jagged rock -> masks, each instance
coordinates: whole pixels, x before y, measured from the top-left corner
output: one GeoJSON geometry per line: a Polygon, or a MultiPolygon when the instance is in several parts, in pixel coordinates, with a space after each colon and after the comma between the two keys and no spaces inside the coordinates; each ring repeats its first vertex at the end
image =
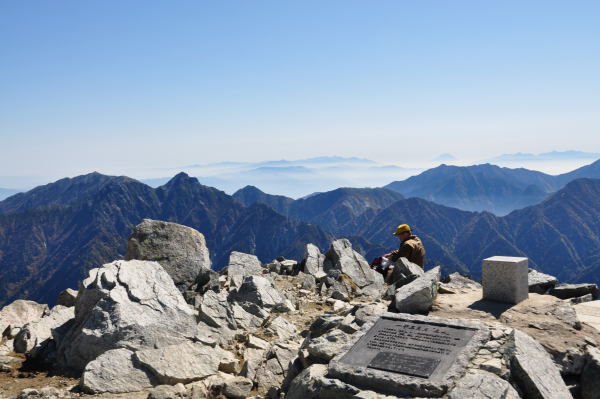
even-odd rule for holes
{"type": "Polygon", "coordinates": [[[233,316],[237,326],[243,328],[247,329],[252,328],[256,328],[260,327],[269,316],[269,312],[257,306],[252,307],[246,306],[246,309],[245,309],[236,303],[232,303],[231,306],[233,316]],[[254,313],[250,313],[251,310],[254,313]],[[249,311],[245,310],[248,309],[249,311]]]}
{"type": "Polygon", "coordinates": [[[234,318],[232,309],[227,299],[228,296],[226,292],[215,293],[214,291],[208,291],[204,294],[202,302],[199,308],[199,316],[200,320],[215,328],[226,327],[233,329],[237,329],[237,324],[234,318]]]}
{"type": "Polygon", "coordinates": [[[170,399],[187,398],[187,390],[183,384],[179,383],[175,385],[160,385],[150,389],[147,399],[170,399]]]}
{"type": "Polygon", "coordinates": [[[506,381],[492,374],[480,371],[475,371],[469,373],[459,380],[456,386],[448,395],[448,399],[520,399],[518,392],[506,381]]]}
{"type": "Polygon", "coordinates": [[[76,296],[77,298],[77,291],[70,288],[67,288],[67,289],[61,292],[58,297],[57,301],[57,305],[61,305],[67,307],[71,307],[75,306],[76,296]]]}
{"type": "Polygon", "coordinates": [[[52,337],[52,329],[59,328],[74,317],[74,308],[57,305],[51,309],[47,315],[36,321],[31,322],[25,325],[19,332],[15,338],[14,343],[14,351],[20,353],[30,353],[30,357],[35,358],[48,342],[52,337]]]}
{"type": "Polygon", "coordinates": [[[396,284],[398,288],[401,286],[406,284],[423,275],[424,273],[423,268],[411,262],[407,258],[400,258],[393,264],[394,268],[392,274],[392,278],[391,283],[396,284]]]}
{"type": "Polygon", "coordinates": [[[327,374],[327,365],[319,364],[315,364],[302,371],[299,375],[295,377],[290,386],[286,395],[286,399],[299,399],[314,398],[318,397],[318,381],[327,374]]]}
{"type": "Polygon", "coordinates": [[[269,309],[284,305],[285,300],[280,293],[275,287],[272,281],[265,277],[252,275],[245,277],[241,286],[235,295],[236,300],[241,303],[248,302],[253,303],[261,307],[269,309]]]}
{"type": "Polygon", "coordinates": [[[290,275],[294,274],[297,270],[298,262],[294,260],[288,260],[286,259],[278,262],[281,265],[279,273],[282,274],[286,275],[290,275]]]}
{"type": "Polygon", "coordinates": [[[249,335],[248,338],[246,345],[248,348],[252,348],[265,350],[269,349],[270,345],[268,342],[264,340],[253,335],[249,335]]]}
{"type": "Polygon", "coordinates": [[[549,294],[557,297],[561,299],[567,299],[584,296],[588,294],[592,294],[593,298],[597,298],[600,292],[595,284],[560,284],[549,291],[549,294]]]}
{"type": "Polygon", "coordinates": [[[184,343],[168,346],[158,349],[146,349],[135,351],[134,358],[141,364],[149,370],[156,378],[158,382],[165,384],[188,383],[208,376],[217,372],[222,359],[229,353],[217,347],[212,347],[197,343],[185,342],[184,343]]]}
{"type": "Polygon", "coordinates": [[[219,292],[220,288],[220,283],[219,279],[220,275],[219,273],[211,269],[201,269],[197,277],[196,282],[196,292],[203,294],[210,290],[215,292],[219,292]]]}
{"type": "Polygon", "coordinates": [[[348,342],[349,336],[340,330],[335,329],[316,338],[311,339],[307,347],[308,352],[311,358],[319,362],[329,362],[334,356],[338,354],[342,347],[348,342]]]}
{"type": "Polygon", "coordinates": [[[251,391],[253,386],[253,382],[247,378],[239,376],[225,382],[223,389],[223,394],[229,398],[234,399],[242,399],[247,398],[251,391]]]}
{"type": "Polygon", "coordinates": [[[461,292],[475,290],[482,288],[481,284],[466,277],[457,272],[454,272],[447,277],[441,285],[444,289],[449,290],[456,292],[461,292]]]}
{"type": "MultiPolygon", "coordinates": [[[[257,372],[260,367],[262,367],[262,364],[267,352],[268,351],[264,349],[246,348],[243,355],[244,363],[240,372],[240,375],[249,378],[250,380],[254,380],[257,372]]],[[[267,349],[270,347],[268,345],[267,349]]]]}
{"type": "Polygon", "coordinates": [[[300,345],[291,342],[289,343],[276,342],[266,354],[265,361],[262,366],[257,369],[255,378],[259,391],[269,392],[269,395],[273,395],[283,383],[292,362],[296,356],[300,345]]]}
{"type": "Polygon", "coordinates": [[[540,272],[534,269],[529,269],[528,278],[529,292],[541,294],[547,293],[546,292],[551,289],[554,288],[557,282],[558,281],[556,277],[546,274],[540,272]]]}
{"type": "Polygon", "coordinates": [[[600,349],[588,345],[586,360],[581,377],[581,399],[600,399],[600,349]]]}
{"type": "Polygon", "coordinates": [[[594,300],[592,294],[587,294],[580,297],[571,298],[569,301],[571,304],[578,304],[588,302],[590,302],[594,300]]]}
{"type": "Polygon", "coordinates": [[[511,361],[510,363],[512,376],[527,397],[545,399],[573,399],[561,376],[559,371],[549,355],[540,344],[528,335],[520,331],[515,329],[511,334],[509,338],[510,356],[511,361]]]}
{"type": "Polygon", "coordinates": [[[339,239],[332,242],[330,249],[326,255],[326,259],[324,263],[324,270],[329,274],[331,270],[338,271],[344,275],[348,276],[352,281],[360,290],[363,295],[377,298],[381,296],[384,290],[384,283],[383,276],[379,273],[371,269],[367,261],[357,252],[353,250],[350,241],[346,239],[339,239]]]}
{"type": "Polygon", "coordinates": [[[122,393],[140,391],[154,385],[150,374],[141,368],[139,364],[134,364],[133,351],[122,348],[110,350],[102,354],[87,364],[80,381],[80,387],[86,392],[94,394],[101,393],[122,393]]]}
{"type": "Polygon", "coordinates": [[[184,385],[188,392],[188,399],[206,399],[208,396],[208,392],[206,386],[203,381],[199,381],[184,385]]]}
{"type": "Polygon", "coordinates": [[[182,291],[194,285],[201,270],[211,268],[209,253],[204,236],[195,229],[174,223],[145,219],[135,227],[128,241],[128,252],[126,256],[127,260],[135,259],[139,260],[156,261],[164,268],[171,277],[178,288],[182,291]]]}
{"type": "Polygon", "coordinates": [[[313,244],[306,244],[304,259],[302,263],[304,272],[315,277],[320,278],[325,274],[323,270],[324,260],[325,262],[325,256],[322,254],[317,246],[313,244]]]}
{"type": "Polygon", "coordinates": [[[229,264],[226,269],[227,276],[242,276],[259,275],[263,274],[263,268],[260,261],[255,255],[243,253],[242,252],[232,251],[229,260],[229,264]]]}
{"type": "Polygon", "coordinates": [[[315,277],[314,276],[310,274],[306,274],[303,280],[302,285],[302,289],[309,291],[315,291],[317,286],[315,277]]]}
{"type": "Polygon", "coordinates": [[[8,326],[15,327],[21,327],[26,324],[40,319],[48,310],[48,306],[44,304],[39,304],[33,301],[25,300],[16,300],[0,310],[0,333],[3,333],[8,326]]]}
{"type": "Polygon", "coordinates": [[[338,315],[332,314],[325,314],[316,318],[313,322],[309,328],[310,333],[312,338],[318,337],[322,335],[331,330],[340,326],[344,319],[344,317],[338,315]]]}
{"type": "Polygon", "coordinates": [[[351,385],[344,383],[339,380],[335,379],[326,378],[327,370],[327,365],[314,364],[301,372],[291,383],[286,395],[286,399],[324,398],[329,399],[356,399],[360,398],[379,399],[384,396],[358,396],[363,392],[373,392],[369,391],[363,391],[351,385]]]}
{"type": "Polygon", "coordinates": [[[387,305],[381,302],[377,302],[368,304],[361,306],[356,310],[355,315],[355,323],[361,326],[374,318],[378,317],[387,311],[388,307],[387,305]]]}
{"type": "Polygon", "coordinates": [[[159,348],[184,342],[198,334],[194,311],[190,308],[164,268],[155,262],[132,260],[130,261],[115,261],[97,269],[92,269],[82,284],[75,307],[75,317],[69,330],[59,342],[57,359],[59,366],[82,372],[87,363],[109,349],[126,348],[132,350],[159,348]]]}
{"type": "Polygon", "coordinates": [[[403,313],[426,313],[431,307],[433,302],[437,295],[438,284],[440,277],[440,267],[438,266],[430,270],[423,275],[412,282],[400,288],[396,291],[394,305],[397,311],[403,313]]]}
{"type": "Polygon", "coordinates": [[[282,317],[280,316],[272,320],[267,327],[267,330],[271,332],[271,334],[276,336],[283,340],[294,338],[298,333],[297,328],[291,323],[282,317]]]}

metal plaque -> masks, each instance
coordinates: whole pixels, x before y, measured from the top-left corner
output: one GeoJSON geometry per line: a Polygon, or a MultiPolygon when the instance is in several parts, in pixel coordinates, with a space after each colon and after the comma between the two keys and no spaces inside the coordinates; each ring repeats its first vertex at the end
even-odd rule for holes
{"type": "Polygon", "coordinates": [[[439,363],[440,359],[431,358],[416,356],[401,354],[393,352],[379,352],[367,367],[376,369],[427,378],[431,375],[439,363]]]}
{"type": "Polygon", "coordinates": [[[472,328],[422,321],[397,319],[381,317],[365,335],[341,358],[340,362],[355,366],[361,366],[385,371],[426,378],[434,376],[443,376],[453,363],[459,353],[467,344],[473,336],[476,330],[472,328]]]}

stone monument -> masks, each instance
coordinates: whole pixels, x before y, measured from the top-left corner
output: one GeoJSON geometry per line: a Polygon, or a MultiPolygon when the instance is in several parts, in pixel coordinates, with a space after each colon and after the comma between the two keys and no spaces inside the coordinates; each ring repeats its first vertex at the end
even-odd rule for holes
{"type": "Polygon", "coordinates": [[[495,256],[483,260],[482,271],[483,299],[514,304],[516,304],[528,298],[528,258],[518,257],[495,256]]]}
{"type": "Polygon", "coordinates": [[[442,397],[464,373],[470,360],[490,337],[488,328],[477,322],[387,312],[376,320],[365,324],[359,332],[355,333],[351,340],[329,364],[329,375],[353,385],[387,394],[414,396],[442,397]]]}

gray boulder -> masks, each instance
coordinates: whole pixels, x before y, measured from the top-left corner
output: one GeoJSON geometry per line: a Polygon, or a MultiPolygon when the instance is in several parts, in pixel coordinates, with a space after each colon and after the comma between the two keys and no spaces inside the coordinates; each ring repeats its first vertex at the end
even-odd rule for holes
{"type": "Polygon", "coordinates": [[[233,311],[227,299],[228,296],[226,292],[215,293],[214,291],[209,291],[204,294],[199,310],[199,315],[200,319],[209,325],[216,328],[225,327],[236,330],[237,326],[234,316],[233,311]]]}
{"type": "Polygon", "coordinates": [[[409,261],[408,259],[404,258],[399,258],[393,265],[394,267],[392,275],[392,284],[397,284],[397,287],[404,285],[423,275],[424,271],[422,267],[409,261]]]}
{"type": "Polygon", "coordinates": [[[557,367],[550,356],[538,342],[528,335],[520,331],[515,329],[511,334],[509,338],[509,353],[511,372],[512,376],[527,397],[543,399],[572,399],[572,396],[563,380],[557,367]]]}
{"type": "Polygon", "coordinates": [[[80,380],[80,387],[86,392],[94,394],[99,393],[123,393],[139,391],[154,386],[152,376],[147,372],[139,367],[139,364],[134,364],[133,353],[127,349],[122,348],[110,350],[102,354],[92,361],[87,364],[80,380]]]}
{"type": "Polygon", "coordinates": [[[227,398],[236,399],[244,399],[248,397],[253,387],[253,383],[250,379],[243,377],[238,376],[231,379],[225,381],[223,389],[223,393],[227,398]]]}
{"type": "Polygon", "coordinates": [[[598,298],[599,293],[600,293],[596,284],[560,284],[549,291],[548,293],[561,299],[567,299],[579,297],[589,294],[591,294],[594,298],[598,298]]]}
{"type": "Polygon", "coordinates": [[[581,375],[581,395],[582,399],[596,399],[600,398],[600,349],[588,345],[587,349],[585,366],[581,375]]]}
{"type": "Polygon", "coordinates": [[[229,260],[229,264],[226,269],[229,276],[240,275],[240,276],[259,275],[263,274],[263,268],[260,261],[255,255],[249,254],[244,253],[236,251],[232,251],[229,260]]]}
{"type": "Polygon", "coordinates": [[[326,377],[327,373],[327,366],[322,364],[314,364],[300,372],[292,381],[285,397],[287,399],[301,399],[312,398],[335,399],[391,399],[396,397],[387,397],[382,395],[378,395],[371,391],[363,391],[356,387],[336,379],[326,377]]]}
{"type": "Polygon", "coordinates": [[[448,395],[448,399],[520,399],[518,392],[506,381],[493,374],[482,371],[475,371],[467,374],[461,379],[448,395]]]}
{"type": "Polygon", "coordinates": [[[307,349],[311,359],[321,363],[327,363],[336,355],[340,352],[342,348],[349,341],[349,335],[337,329],[335,329],[316,338],[311,339],[308,344],[307,349]]]}
{"type": "Polygon", "coordinates": [[[245,276],[241,286],[238,291],[234,294],[234,298],[241,303],[252,303],[264,308],[271,309],[279,306],[283,306],[285,299],[275,287],[272,281],[268,278],[254,275],[245,276]]]}
{"type": "Polygon", "coordinates": [[[550,289],[554,288],[557,282],[558,281],[556,277],[546,274],[540,272],[534,269],[529,269],[528,278],[529,292],[534,293],[542,294],[546,293],[550,289]]]}
{"type": "Polygon", "coordinates": [[[437,295],[438,285],[440,278],[440,267],[437,266],[412,282],[398,289],[395,294],[394,305],[397,311],[403,313],[425,313],[429,311],[437,295]]]}
{"type": "Polygon", "coordinates": [[[352,281],[360,290],[363,295],[373,297],[381,297],[384,290],[384,283],[383,276],[379,273],[371,269],[369,263],[357,252],[353,250],[350,241],[346,239],[339,239],[334,241],[326,255],[326,259],[324,263],[324,269],[329,275],[333,270],[349,277],[352,281]]]}
{"type": "Polygon", "coordinates": [[[92,270],[82,284],[75,307],[75,317],[70,328],[59,341],[57,356],[58,365],[76,371],[83,371],[86,364],[108,350],[122,348],[126,348],[132,351],[151,348],[159,348],[180,343],[196,336],[197,332],[195,313],[187,304],[171,278],[159,263],[147,261],[132,260],[113,262],[92,270]]]}
{"type": "Polygon", "coordinates": [[[61,327],[70,320],[74,318],[74,308],[57,305],[49,311],[48,315],[36,321],[30,322],[23,327],[16,336],[14,342],[14,350],[18,353],[30,353],[30,357],[36,358],[52,338],[52,330],[61,327]]]}
{"type": "Polygon", "coordinates": [[[320,251],[316,245],[310,243],[306,245],[305,250],[304,259],[302,263],[304,273],[311,275],[317,278],[321,278],[325,274],[323,270],[324,265],[325,257],[320,251]]]}
{"type": "Polygon", "coordinates": [[[157,349],[145,349],[136,351],[133,356],[142,365],[149,370],[156,378],[159,383],[172,385],[178,383],[187,383],[198,380],[216,373],[219,369],[219,365],[227,352],[217,347],[211,347],[203,344],[190,342],[189,341],[180,344],[172,345],[157,349]]]}
{"type": "Polygon", "coordinates": [[[0,333],[1,335],[8,326],[15,327],[21,327],[26,324],[40,319],[48,309],[48,306],[44,304],[39,304],[33,301],[25,300],[17,300],[1,309],[0,312],[0,333]]]}
{"type": "Polygon", "coordinates": [[[75,304],[76,299],[78,291],[68,288],[67,289],[61,292],[58,297],[57,301],[57,305],[59,305],[67,307],[73,307],[75,304]]]}
{"type": "MultiPolygon", "coordinates": [[[[188,393],[186,388],[183,384],[179,383],[175,385],[160,385],[150,389],[148,394],[147,399],[179,399],[188,398],[188,393]]],[[[203,398],[204,396],[200,396],[203,398]]]]}
{"type": "Polygon", "coordinates": [[[454,272],[448,276],[440,286],[444,288],[445,292],[449,292],[456,293],[470,291],[480,289],[482,288],[481,284],[466,277],[457,272],[454,272]]]}
{"type": "Polygon", "coordinates": [[[169,274],[178,288],[183,291],[194,285],[201,270],[211,268],[209,253],[204,236],[195,229],[174,223],[145,219],[135,227],[129,239],[126,260],[145,260],[158,262],[169,274]]]}

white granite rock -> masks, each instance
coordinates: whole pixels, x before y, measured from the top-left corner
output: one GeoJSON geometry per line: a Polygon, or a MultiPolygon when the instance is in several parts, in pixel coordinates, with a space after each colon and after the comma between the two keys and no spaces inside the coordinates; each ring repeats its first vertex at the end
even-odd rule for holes
{"type": "Polygon", "coordinates": [[[438,284],[440,277],[440,267],[439,266],[430,270],[423,275],[407,285],[401,287],[396,291],[394,305],[397,311],[401,313],[425,313],[430,309],[437,294],[438,284]]]}
{"type": "Polygon", "coordinates": [[[133,352],[123,348],[110,350],[102,354],[92,361],[87,364],[80,381],[80,386],[86,392],[94,394],[103,393],[122,393],[139,391],[153,386],[151,376],[144,370],[134,364],[133,357],[133,352]]]}
{"type": "Polygon", "coordinates": [[[52,329],[59,328],[74,317],[74,308],[57,305],[49,311],[47,315],[36,321],[31,322],[25,325],[19,332],[15,338],[14,343],[15,352],[22,353],[30,353],[30,357],[35,358],[40,350],[45,346],[52,337],[52,329]]]}
{"type": "Polygon", "coordinates": [[[448,399],[520,399],[518,392],[506,381],[492,374],[481,371],[475,371],[467,374],[461,379],[448,395],[448,399]]]}
{"type": "Polygon", "coordinates": [[[115,261],[97,269],[92,269],[82,284],[75,307],[75,318],[69,330],[58,343],[57,360],[60,366],[82,372],[87,363],[106,351],[111,349],[126,348],[133,351],[141,349],[159,348],[184,342],[195,337],[198,332],[195,313],[186,302],[163,267],[156,262],[133,260],[129,261],[115,261]]]}
{"type": "Polygon", "coordinates": [[[512,333],[509,338],[511,365],[511,372],[513,377],[517,382],[522,391],[532,398],[549,399],[573,399],[560,374],[559,370],[552,360],[550,356],[538,342],[528,335],[520,331],[515,329],[512,333]]]}
{"type": "Polygon", "coordinates": [[[323,267],[325,256],[322,254],[317,246],[310,243],[306,245],[304,258],[303,265],[303,271],[308,274],[314,277],[318,274],[323,272],[323,267]]]}
{"type": "Polygon", "coordinates": [[[218,347],[212,347],[197,343],[185,342],[184,343],[168,346],[158,349],[146,349],[135,351],[134,358],[141,364],[149,370],[156,378],[159,383],[166,384],[187,383],[201,379],[217,372],[221,361],[229,352],[223,350],[218,347]]]}
{"type": "Polygon", "coordinates": [[[8,326],[15,327],[21,327],[26,324],[40,319],[48,310],[48,306],[44,304],[39,304],[33,301],[25,300],[16,300],[0,310],[0,333],[1,335],[8,326]]]}

